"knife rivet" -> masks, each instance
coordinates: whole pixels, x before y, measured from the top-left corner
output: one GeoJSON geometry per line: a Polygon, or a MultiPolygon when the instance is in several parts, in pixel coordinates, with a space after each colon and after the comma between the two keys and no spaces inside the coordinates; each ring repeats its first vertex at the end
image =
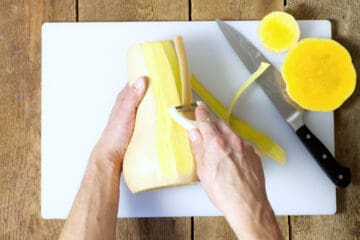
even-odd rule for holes
{"type": "Polygon", "coordinates": [[[322,159],[327,159],[327,155],[325,154],[323,154],[322,157],[322,159]]]}
{"type": "Polygon", "coordinates": [[[310,134],[306,134],[306,139],[310,139],[311,137],[311,135],[310,134]]]}
{"type": "Polygon", "coordinates": [[[339,174],[338,177],[341,181],[343,179],[343,175],[341,174],[339,174]]]}

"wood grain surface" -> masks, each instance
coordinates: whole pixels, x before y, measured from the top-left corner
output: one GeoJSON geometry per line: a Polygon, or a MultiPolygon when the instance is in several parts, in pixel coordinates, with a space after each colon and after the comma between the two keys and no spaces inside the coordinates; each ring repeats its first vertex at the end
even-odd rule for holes
{"type": "Polygon", "coordinates": [[[157,21],[166,20],[187,21],[189,18],[189,0],[184,0],[169,1],[167,0],[131,0],[133,1],[126,0],[94,0],[90,1],[86,0],[78,0],[78,17],[79,21],[157,21]]]}
{"type": "MultiPolygon", "coordinates": [[[[40,98],[41,94],[40,83],[40,35],[41,23],[47,21],[128,21],[151,20],[207,20],[216,18],[227,19],[259,19],[268,12],[282,9],[285,2],[289,5],[294,16],[299,19],[331,19],[333,26],[333,37],[350,50],[359,75],[360,63],[360,2],[356,0],[289,0],[285,1],[275,0],[179,0],[175,1],[159,0],[94,0],[90,1],[82,0],[0,0],[0,176],[0,239],[57,239],[64,222],[58,220],[46,221],[40,218],[40,98]]],[[[336,157],[343,163],[351,167],[353,174],[353,183],[345,190],[338,190],[338,213],[334,216],[289,217],[285,216],[276,218],[286,239],[360,239],[360,190],[359,186],[360,124],[360,91],[358,86],[355,94],[342,108],[335,113],[336,136],[336,157]]],[[[117,229],[118,233],[117,239],[237,239],[223,217],[168,218],[122,219],[118,221],[117,229]]]]}
{"type": "Polygon", "coordinates": [[[191,20],[213,20],[217,18],[225,20],[245,20],[260,19],[266,14],[272,11],[277,10],[282,10],[284,5],[283,0],[220,0],[191,0],[191,20]]]}
{"type": "MultiPolygon", "coordinates": [[[[265,1],[257,0],[252,1],[240,0],[226,0],[222,1],[212,0],[208,1],[196,0],[192,0],[191,20],[196,20],[227,19],[234,20],[238,20],[261,19],[266,13],[277,10],[282,10],[284,6],[283,1],[277,0],[269,0],[265,1]]],[[[223,217],[219,218],[214,218],[210,217],[206,218],[200,217],[194,217],[194,235],[195,239],[203,240],[208,239],[236,239],[236,237],[228,224],[223,217]]],[[[288,218],[289,217],[285,216],[276,218],[281,228],[282,233],[287,239],[289,235],[288,218]]]]}
{"type": "MultiPolygon", "coordinates": [[[[189,8],[188,1],[182,0],[176,1],[158,0],[146,1],[148,0],[136,1],[128,1],[124,0],[118,1],[112,1],[94,0],[90,2],[86,0],[79,0],[79,21],[136,21],[174,20],[183,21],[189,20],[189,8]]],[[[117,226],[117,239],[167,239],[182,240],[191,239],[191,217],[185,218],[161,218],[119,219],[117,226]]]]}
{"type": "MultiPolygon", "coordinates": [[[[360,107],[360,90],[359,83],[354,94],[340,109],[335,112],[335,146],[336,158],[345,165],[350,167],[352,172],[352,183],[347,189],[337,189],[337,198],[338,210],[336,216],[311,216],[291,217],[291,239],[295,240],[318,239],[332,239],[341,240],[360,239],[360,190],[359,186],[360,182],[360,107]]],[[[289,0],[288,3],[292,12],[297,19],[329,19],[332,24],[333,37],[348,49],[352,57],[358,76],[360,75],[360,1],[348,0],[341,1],[325,0],[320,1],[316,0],[289,0]]]]}
{"type": "Polygon", "coordinates": [[[62,221],[42,221],[40,214],[40,94],[40,40],[40,30],[42,21],[75,21],[75,6],[73,0],[41,1],[0,0],[0,137],[1,141],[0,146],[0,239],[56,239],[62,227],[62,221]]]}

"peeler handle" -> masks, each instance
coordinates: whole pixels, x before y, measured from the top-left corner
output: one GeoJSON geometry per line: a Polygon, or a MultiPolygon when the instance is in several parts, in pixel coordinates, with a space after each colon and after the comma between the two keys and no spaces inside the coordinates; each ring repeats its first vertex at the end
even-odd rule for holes
{"type": "Polygon", "coordinates": [[[178,111],[177,111],[175,107],[170,107],[169,109],[169,113],[174,120],[185,129],[188,131],[190,131],[198,127],[196,121],[190,120],[186,118],[178,111]]]}

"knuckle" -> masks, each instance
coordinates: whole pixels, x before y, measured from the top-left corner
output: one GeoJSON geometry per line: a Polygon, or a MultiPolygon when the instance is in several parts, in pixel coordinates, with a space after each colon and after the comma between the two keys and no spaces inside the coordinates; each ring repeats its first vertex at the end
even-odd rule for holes
{"type": "Polygon", "coordinates": [[[134,91],[133,91],[130,89],[125,89],[128,87],[126,87],[117,95],[116,104],[118,106],[124,110],[125,110],[130,107],[131,109],[135,104],[135,100],[134,102],[135,95],[134,91]]]}
{"type": "Polygon", "coordinates": [[[238,148],[241,152],[244,148],[244,142],[242,138],[236,135],[235,135],[232,140],[232,141],[236,148],[238,148]]]}
{"type": "Polygon", "coordinates": [[[216,120],[216,124],[220,125],[224,125],[225,123],[226,122],[222,119],[220,118],[216,120]]]}
{"type": "Polygon", "coordinates": [[[137,98],[137,91],[136,93],[135,89],[131,88],[129,88],[126,95],[126,98],[130,100],[133,100],[137,98]]]}
{"type": "Polygon", "coordinates": [[[223,137],[219,136],[215,136],[212,140],[213,144],[217,147],[224,148],[226,145],[225,139],[223,137]]]}
{"type": "Polygon", "coordinates": [[[225,120],[221,119],[217,119],[215,122],[216,126],[220,129],[228,129],[226,128],[226,124],[225,120]]]}
{"type": "Polygon", "coordinates": [[[217,123],[227,129],[230,128],[227,122],[223,119],[219,119],[218,118],[217,123]]]}
{"type": "MultiPolygon", "coordinates": [[[[196,115],[197,118],[203,118],[204,116],[208,116],[209,114],[209,113],[206,107],[202,106],[198,106],[200,107],[197,107],[195,111],[196,115]]],[[[200,119],[196,119],[198,120],[200,119]]]]}
{"type": "Polygon", "coordinates": [[[244,146],[244,147],[248,153],[252,154],[256,154],[255,153],[254,147],[250,144],[246,143],[244,146]]]}
{"type": "Polygon", "coordinates": [[[124,105],[124,108],[130,108],[130,111],[134,111],[137,104],[137,96],[134,90],[130,89],[126,92],[126,93],[121,100],[121,104],[124,105]]]}

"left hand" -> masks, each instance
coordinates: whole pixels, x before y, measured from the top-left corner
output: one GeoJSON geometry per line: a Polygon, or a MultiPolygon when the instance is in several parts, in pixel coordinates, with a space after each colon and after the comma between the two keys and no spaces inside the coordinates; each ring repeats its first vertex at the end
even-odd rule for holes
{"type": "Polygon", "coordinates": [[[115,239],[116,233],[116,226],[119,198],[120,173],[125,152],[132,135],[135,122],[136,112],[137,107],[144,96],[146,91],[146,79],[143,77],[137,80],[132,86],[128,85],[119,93],[115,104],[110,115],[107,125],[95,147],[90,157],[87,169],[81,184],[80,188],[59,239],[115,239]]]}
{"type": "Polygon", "coordinates": [[[107,125],[104,130],[92,153],[92,157],[99,159],[102,161],[107,161],[121,168],[124,155],[131,138],[133,132],[135,121],[137,107],[141,101],[145,94],[146,90],[147,81],[146,77],[139,77],[134,84],[129,87],[128,83],[118,95],[116,101],[109,118],[107,125]]]}

